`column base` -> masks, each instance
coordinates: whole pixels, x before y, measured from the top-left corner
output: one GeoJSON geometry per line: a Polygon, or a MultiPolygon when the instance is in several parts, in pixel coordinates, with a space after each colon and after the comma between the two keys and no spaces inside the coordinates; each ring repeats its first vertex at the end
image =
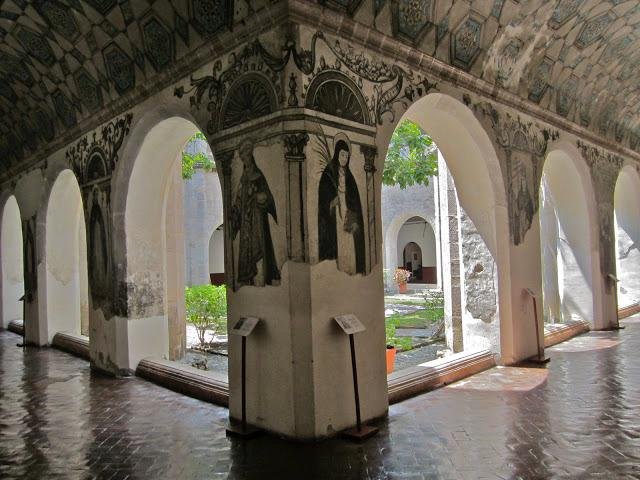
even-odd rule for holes
{"type": "Polygon", "coordinates": [[[366,426],[368,425],[362,425],[360,429],[356,427],[343,431],[340,436],[347,439],[354,441],[363,441],[368,439],[374,436],[378,433],[379,429],[376,427],[366,426]]]}
{"type": "Polygon", "coordinates": [[[627,327],[626,326],[620,325],[615,325],[617,326],[613,326],[600,330],[601,331],[612,331],[623,330],[627,327]]]}
{"type": "Polygon", "coordinates": [[[531,357],[526,360],[526,363],[536,364],[537,365],[544,365],[550,362],[551,359],[545,355],[541,357],[535,356],[531,357]]]}
{"type": "Polygon", "coordinates": [[[256,427],[249,425],[245,425],[243,426],[241,422],[231,420],[227,426],[226,431],[226,435],[232,437],[249,439],[257,436],[265,432],[264,431],[256,427]]]}

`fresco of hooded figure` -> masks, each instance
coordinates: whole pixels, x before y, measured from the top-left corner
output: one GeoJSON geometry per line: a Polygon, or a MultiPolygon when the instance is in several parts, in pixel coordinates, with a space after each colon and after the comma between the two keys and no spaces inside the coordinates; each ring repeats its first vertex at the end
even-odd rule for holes
{"type": "Polygon", "coordinates": [[[331,161],[324,169],[320,178],[319,191],[318,218],[319,252],[319,261],[335,259],[339,270],[351,275],[359,273],[365,273],[365,254],[364,231],[362,208],[357,184],[349,167],[351,148],[348,138],[343,134],[337,134],[334,140],[334,152],[331,161]]]}
{"type": "Polygon", "coordinates": [[[239,236],[237,280],[239,286],[248,285],[260,286],[269,285],[279,285],[280,274],[275,257],[269,222],[270,215],[277,224],[277,216],[275,202],[265,177],[256,163],[253,155],[254,143],[251,139],[246,139],[240,144],[238,153],[243,165],[243,170],[239,185],[231,211],[231,230],[232,240],[239,236]]]}

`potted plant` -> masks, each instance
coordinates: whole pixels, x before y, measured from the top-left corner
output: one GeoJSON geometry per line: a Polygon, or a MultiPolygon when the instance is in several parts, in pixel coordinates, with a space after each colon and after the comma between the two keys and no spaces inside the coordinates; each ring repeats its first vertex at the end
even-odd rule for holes
{"type": "Polygon", "coordinates": [[[407,283],[410,278],[411,274],[410,272],[402,268],[396,268],[393,278],[398,287],[400,293],[407,293],[407,283]]]}
{"type": "Polygon", "coordinates": [[[387,322],[385,326],[387,343],[386,350],[386,363],[387,375],[393,372],[395,364],[395,359],[397,350],[395,344],[395,339],[396,329],[395,325],[391,322],[387,322]]]}

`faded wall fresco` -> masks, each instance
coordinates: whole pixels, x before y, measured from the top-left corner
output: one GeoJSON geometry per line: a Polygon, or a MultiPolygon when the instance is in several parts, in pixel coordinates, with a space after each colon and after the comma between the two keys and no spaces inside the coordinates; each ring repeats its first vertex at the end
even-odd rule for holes
{"type": "MultiPolygon", "coordinates": [[[[577,145],[589,167],[594,186],[595,199],[597,207],[597,216],[599,228],[600,248],[600,266],[602,275],[613,274],[615,270],[615,251],[614,212],[614,194],[616,182],[624,160],[619,156],[604,152],[579,140],[577,145]]],[[[608,292],[611,287],[611,282],[606,282],[608,292]]]]}
{"type": "Polygon", "coordinates": [[[128,134],[132,120],[132,114],[126,114],[106,124],[100,129],[82,138],[65,151],[66,160],[76,175],[82,194],[87,237],[87,249],[88,277],[91,300],[94,308],[100,308],[108,312],[112,312],[115,293],[115,280],[112,255],[112,239],[111,178],[119,158],[119,153],[125,138],[128,134]]]}
{"type": "Polygon", "coordinates": [[[527,232],[531,227],[534,216],[538,211],[540,182],[542,174],[542,167],[547,150],[548,142],[558,138],[559,133],[555,130],[543,129],[533,122],[524,120],[519,115],[515,117],[506,112],[501,113],[490,103],[483,102],[472,106],[476,113],[490,120],[496,145],[504,153],[504,179],[508,198],[510,230],[512,242],[516,245],[522,243],[527,232]]]}

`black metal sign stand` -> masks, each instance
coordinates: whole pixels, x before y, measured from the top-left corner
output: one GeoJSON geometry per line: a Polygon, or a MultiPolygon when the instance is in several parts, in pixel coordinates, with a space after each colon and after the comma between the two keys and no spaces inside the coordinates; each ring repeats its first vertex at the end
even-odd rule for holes
{"type": "Polygon", "coordinates": [[[525,292],[531,297],[533,304],[534,318],[535,334],[537,345],[537,355],[528,359],[528,361],[533,363],[540,364],[545,364],[549,362],[550,358],[545,356],[544,349],[544,345],[541,345],[539,336],[540,330],[537,309],[537,301],[535,293],[529,289],[525,289],[525,292]]]}
{"type": "Polygon", "coordinates": [[[625,326],[621,326],[619,322],[619,313],[618,308],[619,310],[618,297],[618,289],[617,285],[620,280],[612,274],[607,274],[607,277],[613,284],[615,302],[616,316],[616,325],[607,329],[610,330],[620,330],[625,329],[625,326]]]}
{"type": "Polygon", "coordinates": [[[231,333],[241,336],[241,417],[240,422],[231,418],[226,430],[226,435],[244,438],[254,437],[263,431],[247,424],[246,405],[246,347],[247,337],[253,330],[258,323],[258,319],[251,319],[241,318],[232,329],[231,333]],[[248,323],[247,320],[253,321],[253,324],[247,328],[248,323]]]}
{"type": "Polygon", "coordinates": [[[26,292],[18,301],[22,301],[23,319],[23,334],[22,343],[20,344],[15,345],[19,347],[20,347],[24,350],[26,347],[26,324],[25,320],[26,314],[26,292]]]}
{"type": "Polygon", "coordinates": [[[362,425],[361,418],[359,392],[358,388],[357,367],[354,340],[354,333],[348,335],[349,336],[351,355],[351,359],[353,378],[356,415],[356,427],[344,431],[342,435],[347,438],[354,440],[361,441],[368,439],[378,433],[378,428],[366,425],[362,425]]]}
{"type": "Polygon", "coordinates": [[[343,315],[335,317],[335,320],[343,331],[344,333],[348,334],[350,347],[350,351],[354,391],[354,395],[356,415],[356,427],[343,431],[342,436],[349,439],[357,441],[363,441],[375,435],[379,430],[378,428],[362,424],[361,418],[360,401],[358,381],[354,334],[366,330],[363,324],[353,315],[343,315]]]}

